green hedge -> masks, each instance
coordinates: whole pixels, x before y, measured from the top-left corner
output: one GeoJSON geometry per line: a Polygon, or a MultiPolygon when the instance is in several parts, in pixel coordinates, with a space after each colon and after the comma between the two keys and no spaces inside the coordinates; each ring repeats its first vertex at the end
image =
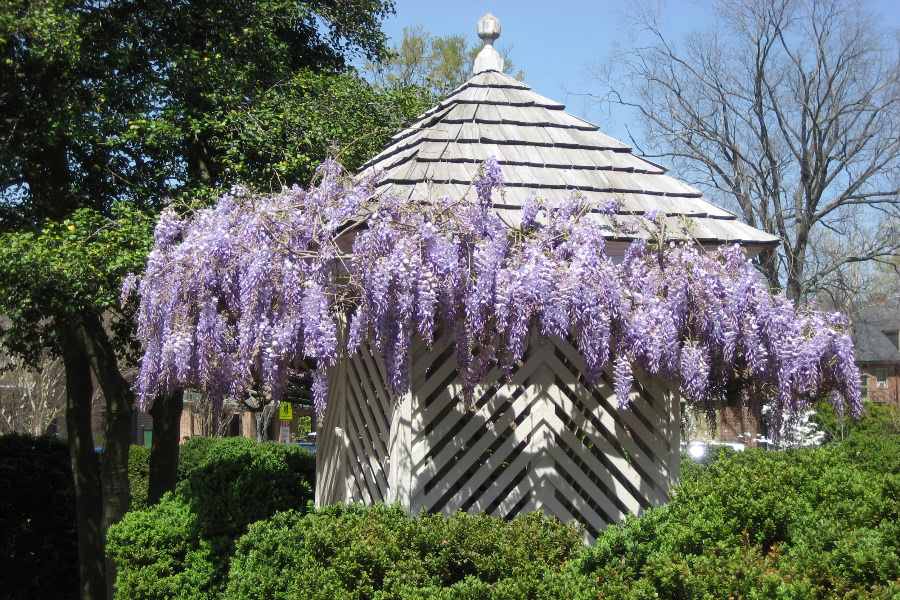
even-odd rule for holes
{"type": "Polygon", "coordinates": [[[130,446],[129,461],[128,465],[131,499],[130,510],[139,510],[147,508],[148,489],[149,477],[149,466],[150,446],[130,446]]]}
{"type": "Polygon", "coordinates": [[[576,532],[534,514],[510,522],[460,514],[447,517],[428,515],[408,520],[398,507],[330,507],[312,514],[283,513],[253,525],[237,543],[224,597],[235,600],[277,598],[300,599],[477,598],[643,599],[794,598],[900,598],[900,438],[893,436],[851,439],[841,446],[781,452],[721,450],[714,459],[698,464],[685,462],[687,477],[669,505],[605,530],[593,547],[581,549],[576,532]]]}
{"type": "MultiPolygon", "coordinates": [[[[141,510],[147,508],[150,448],[149,446],[131,446],[129,458],[129,474],[131,497],[131,510],[141,510]]],[[[209,453],[219,447],[225,440],[218,438],[194,437],[179,446],[178,480],[177,489],[182,490],[194,469],[203,463],[209,453]]]]}
{"type": "Polygon", "coordinates": [[[511,521],[457,513],[449,517],[428,514],[409,520],[401,507],[380,505],[370,508],[336,505],[311,514],[281,513],[269,520],[252,525],[248,533],[238,541],[225,597],[233,600],[286,599],[451,598],[471,598],[514,599],[547,597],[546,582],[581,550],[581,533],[537,512],[511,521]]]}
{"type": "MultiPolygon", "coordinates": [[[[183,486],[185,482],[196,468],[205,462],[209,454],[219,448],[226,441],[220,438],[202,437],[193,437],[179,446],[179,461],[178,470],[179,490],[183,486]]],[[[237,443],[255,442],[241,438],[242,441],[237,443]]]]}
{"type": "Polygon", "coordinates": [[[110,538],[110,546],[121,567],[117,598],[344,599],[461,599],[548,598],[665,599],[770,598],[822,599],[900,598],[900,436],[855,437],[838,446],[780,452],[723,450],[701,464],[685,461],[683,482],[669,505],[605,530],[591,548],[581,548],[579,532],[539,515],[525,515],[510,522],[472,515],[406,517],[399,507],[334,506],[310,513],[296,502],[289,511],[272,513],[285,503],[311,495],[298,476],[298,487],[292,487],[290,472],[306,472],[311,481],[313,462],[309,455],[282,455],[287,448],[232,440],[213,444],[205,457],[192,467],[179,492],[151,510],[130,513],[110,538]],[[287,468],[288,460],[299,460],[298,466],[287,468]]]}
{"type": "Polygon", "coordinates": [[[54,598],[65,599],[78,597],[78,557],[74,488],[67,443],[48,437],[37,438],[12,433],[0,436],[0,598],[9,599],[54,598]]]}
{"type": "Polygon", "coordinates": [[[592,548],[586,549],[578,566],[579,572],[598,582],[597,591],[607,598],[756,598],[895,598],[900,596],[900,521],[897,510],[900,505],[900,437],[886,437],[851,440],[842,446],[779,452],[749,451],[740,453],[724,452],[693,479],[684,483],[669,506],[629,520],[621,527],[610,527],[592,548]]]}
{"type": "Polygon", "coordinates": [[[160,503],[143,510],[130,511],[119,524],[111,527],[107,539],[107,553],[116,560],[118,567],[115,598],[191,599],[212,598],[209,587],[216,574],[208,541],[200,538],[195,515],[191,512],[189,504],[168,494],[160,503]]]}
{"type": "Polygon", "coordinates": [[[315,455],[294,446],[258,442],[244,438],[190,440],[181,447],[180,480],[176,494],[167,495],[159,505],[129,512],[121,522],[109,530],[106,552],[119,564],[116,598],[217,598],[224,583],[235,541],[253,522],[268,518],[280,510],[305,509],[313,498],[315,455]]]}
{"type": "Polygon", "coordinates": [[[205,539],[226,540],[230,548],[234,540],[245,532],[249,524],[268,517],[281,510],[305,508],[308,502],[314,500],[315,455],[299,448],[271,442],[261,443],[245,438],[229,438],[220,440],[206,451],[203,459],[189,471],[178,493],[188,501],[197,517],[200,533],[205,539]]]}

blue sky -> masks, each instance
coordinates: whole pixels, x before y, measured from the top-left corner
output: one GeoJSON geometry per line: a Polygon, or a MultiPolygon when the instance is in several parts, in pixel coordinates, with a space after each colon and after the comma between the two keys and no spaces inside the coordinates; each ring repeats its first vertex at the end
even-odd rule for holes
{"type": "MultiPolygon", "coordinates": [[[[621,13],[636,5],[634,0],[577,0],[556,2],[521,0],[456,0],[437,2],[429,0],[396,0],[396,15],[384,21],[383,28],[394,44],[400,42],[404,27],[413,27],[419,24],[434,35],[464,34],[473,42],[477,41],[476,22],[489,11],[501,21],[502,31],[497,47],[511,46],[516,68],[525,70],[525,81],[535,92],[566,104],[568,111],[595,123],[609,135],[627,141],[623,122],[629,118],[628,113],[619,111],[609,114],[586,104],[580,96],[567,94],[592,91],[585,72],[585,64],[609,54],[614,39],[627,44],[627,25],[621,13]]],[[[670,31],[681,32],[706,24],[710,10],[697,2],[670,1],[665,13],[670,31]]],[[[868,4],[889,26],[900,29],[900,0],[876,0],[868,4]]]]}

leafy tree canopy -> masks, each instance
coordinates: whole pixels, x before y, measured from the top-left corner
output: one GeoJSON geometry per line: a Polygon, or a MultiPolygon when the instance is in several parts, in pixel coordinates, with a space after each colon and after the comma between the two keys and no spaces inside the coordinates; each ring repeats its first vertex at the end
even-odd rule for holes
{"type": "MultiPolygon", "coordinates": [[[[461,85],[471,77],[473,62],[483,46],[479,41],[470,45],[464,35],[433,36],[421,24],[412,28],[404,27],[401,43],[392,47],[387,58],[378,63],[368,63],[366,70],[381,87],[416,86],[429,90],[433,99],[440,98],[461,85]]],[[[511,55],[512,48],[501,46],[499,50],[504,59],[504,72],[522,81],[525,76],[523,71],[516,71],[511,55]]]]}
{"type": "Polygon", "coordinates": [[[346,66],[352,57],[376,60],[387,51],[379,21],[394,8],[389,0],[272,0],[264,2],[217,2],[44,0],[11,0],[0,5],[0,273],[0,313],[9,319],[0,328],[0,341],[10,351],[34,361],[46,349],[60,352],[65,362],[68,432],[76,476],[83,597],[96,597],[114,575],[103,572],[103,532],[128,509],[127,463],[133,395],[118,362],[131,348],[132,321],[116,300],[124,273],[141,269],[152,235],[152,215],[171,198],[185,210],[214,198],[238,180],[268,188],[307,179],[331,142],[352,147],[342,154],[351,168],[379,143],[365,136],[386,135],[405,120],[404,110],[419,112],[417,96],[398,91],[375,93],[346,66]],[[89,420],[93,383],[89,371],[96,377],[106,401],[107,424],[98,478],[89,420]]]}
{"type": "MultiPolygon", "coordinates": [[[[8,322],[6,336],[11,350],[33,364],[39,362],[41,345],[33,342],[36,338],[58,351],[55,324],[46,318],[50,315],[65,316],[85,311],[114,312],[119,318],[127,315],[119,309],[117,296],[114,292],[126,274],[142,267],[153,239],[146,234],[153,229],[154,216],[130,203],[117,202],[110,209],[109,217],[92,208],[79,208],[62,221],[45,220],[39,228],[29,228],[3,233],[0,245],[0,262],[3,266],[0,289],[8,322]]],[[[130,347],[132,337],[124,319],[114,319],[121,348],[130,347]]]]}
{"type": "Polygon", "coordinates": [[[216,159],[233,140],[220,128],[223,120],[266,90],[288,81],[302,69],[345,71],[347,57],[359,54],[372,59],[384,53],[384,37],[377,25],[391,9],[391,4],[375,0],[349,0],[341,2],[183,3],[164,0],[138,3],[47,2],[36,8],[30,1],[5,3],[0,34],[0,79],[4,91],[0,165],[5,223],[12,217],[39,219],[59,216],[77,206],[108,208],[113,200],[154,201],[196,185],[222,184],[224,173],[216,159]]]}
{"type": "Polygon", "coordinates": [[[377,0],[184,3],[162,0],[138,3],[46,2],[39,7],[24,1],[7,2],[0,11],[0,105],[5,116],[0,125],[0,240],[6,260],[0,271],[0,309],[14,320],[4,339],[13,348],[36,355],[40,346],[54,346],[52,317],[87,310],[97,315],[114,308],[123,273],[140,269],[140,254],[148,249],[153,225],[147,216],[169,198],[205,202],[237,181],[267,190],[308,180],[323,157],[336,146],[348,167],[355,167],[382,145],[387,136],[424,108],[425,95],[410,87],[378,92],[346,67],[353,56],[376,60],[386,52],[380,20],[393,9],[391,3],[377,0]]]}

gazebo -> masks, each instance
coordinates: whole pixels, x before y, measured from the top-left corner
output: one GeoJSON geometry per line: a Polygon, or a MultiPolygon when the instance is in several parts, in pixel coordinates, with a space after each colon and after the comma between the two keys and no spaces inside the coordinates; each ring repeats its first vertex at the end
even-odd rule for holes
{"type": "MultiPolygon", "coordinates": [[[[456,373],[452,338],[444,335],[429,349],[422,343],[412,345],[412,389],[402,398],[389,397],[385,371],[377,352],[369,348],[345,358],[329,372],[328,411],[318,437],[316,504],[320,506],[336,502],[400,502],[410,513],[468,511],[506,517],[537,510],[583,524],[589,540],[608,524],[667,502],[671,487],[679,478],[680,397],[659,378],[637,377],[628,410],[618,410],[610,372],[597,387],[587,386],[579,352],[564,338],[541,340],[535,332],[523,360],[508,382],[502,369],[497,369],[476,389],[471,407],[462,401],[462,385],[456,373]]],[[[590,197],[619,199],[618,219],[637,219],[653,210],[665,215],[667,233],[709,246],[740,242],[751,255],[778,243],[778,239],[738,221],[735,215],[704,200],[697,190],[666,175],[664,168],[633,154],[630,147],[598,131],[598,127],[566,112],[563,105],[532,92],[529,86],[503,74],[503,61],[492,45],[500,33],[500,22],[489,14],[478,23],[478,34],[486,44],[475,61],[474,76],[392,139],[392,143],[363,167],[385,171],[380,189],[423,202],[441,195],[460,197],[477,193],[470,185],[481,163],[493,156],[501,166],[506,182],[504,195],[495,199],[494,208],[509,227],[518,225],[523,203],[530,193],[557,203],[575,190],[590,197]]],[[[609,230],[608,253],[615,259],[633,239],[609,230]]]]}

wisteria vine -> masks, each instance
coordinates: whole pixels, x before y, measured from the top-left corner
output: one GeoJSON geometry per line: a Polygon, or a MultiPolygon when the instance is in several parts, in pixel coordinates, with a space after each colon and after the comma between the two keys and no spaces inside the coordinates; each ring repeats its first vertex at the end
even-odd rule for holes
{"type": "MultiPolygon", "coordinates": [[[[138,333],[146,348],[137,385],[142,403],[180,387],[206,390],[214,402],[255,394],[279,401],[288,375],[300,359],[315,359],[313,391],[320,420],[326,408],[326,371],[343,355],[369,343],[381,353],[395,398],[410,389],[410,346],[417,335],[430,345],[438,335],[453,335],[458,371],[467,400],[488,371],[499,365],[511,375],[527,350],[530,335],[569,337],[583,356],[587,383],[596,385],[610,364],[619,408],[627,408],[636,369],[677,384],[686,399],[709,406],[735,400],[749,406],[772,405],[770,417],[776,425],[795,416],[812,401],[828,397],[837,410],[860,414],[861,402],[852,344],[841,315],[796,308],[781,294],[772,295],[738,245],[706,251],[694,244],[665,241],[660,214],[646,214],[645,226],[657,235],[650,241],[635,240],[617,265],[605,252],[604,226],[593,214],[616,215],[617,203],[610,199],[593,204],[575,193],[557,206],[533,197],[523,206],[521,223],[511,228],[492,210],[492,194],[503,193],[500,166],[491,158],[476,177],[477,200],[439,198],[427,204],[374,193],[377,175],[345,176],[336,161],[328,160],[317,170],[318,183],[306,190],[294,188],[266,197],[236,187],[213,207],[182,220],[171,207],[160,216],[145,274],[137,284],[140,300],[138,333]]],[[[134,279],[123,285],[123,299],[136,287],[134,279]]]]}

